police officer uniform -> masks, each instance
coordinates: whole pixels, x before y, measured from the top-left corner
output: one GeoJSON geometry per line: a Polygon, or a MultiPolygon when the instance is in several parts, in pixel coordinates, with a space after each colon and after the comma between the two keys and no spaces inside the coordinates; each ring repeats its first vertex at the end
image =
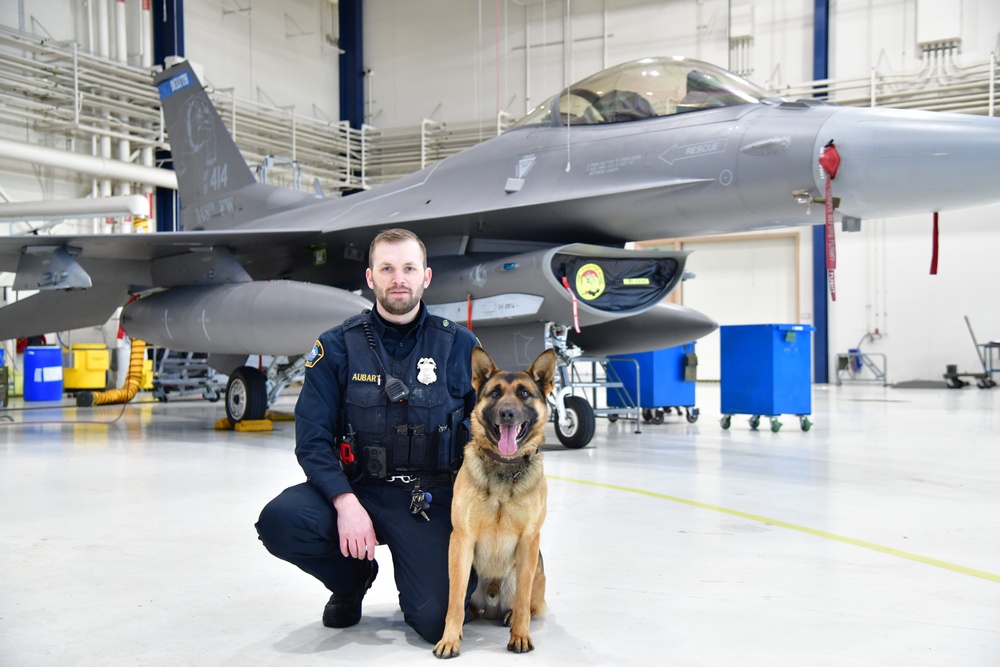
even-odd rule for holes
{"type": "Polygon", "coordinates": [[[265,507],[256,526],[261,540],[270,552],[319,579],[334,595],[355,591],[371,572],[369,562],[341,555],[333,497],[352,491],[370,516],[378,542],[389,546],[404,620],[429,642],[437,642],[442,636],[448,596],[448,548],[451,531],[452,485],[468,435],[467,417],[474,406],[475,394],[471,386],[471,350],[477,343],[474,334],[450,321],[428,314],[422,302],[416,319],[403,327],[384,321],[376,312],[366,311],[321,334],[308,359],[303,387],[295,408],[296,455],[309,481],[286,489],[265,507]],[[408,390],[406,399],[396,402],[387,394],[386,377],[400,379],[408,390]],[[429,502],[414,508],[414,490],[425,492],[429,502]],[[346,435],[354,434],[350,449],[341,445],[346,435]]]}

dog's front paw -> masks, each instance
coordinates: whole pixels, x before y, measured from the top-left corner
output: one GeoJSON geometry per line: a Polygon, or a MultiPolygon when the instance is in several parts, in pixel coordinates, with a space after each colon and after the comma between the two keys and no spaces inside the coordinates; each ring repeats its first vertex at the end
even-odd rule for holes
{"type": "Polygon", "coordinates": [[[433,650],[434,655],[440,659],[444,659],[456,657],[460,654],[461,635],[455,638],[445,636],[438,642],[433,650]]]}
{"type": "Polygon", "coordinates": [[[533,650],[534,648],[532,641],[529,635],[512,635],[510,641],[508,642],[507,649],[512,652],[519,653],[526,653],[533,650]]]}

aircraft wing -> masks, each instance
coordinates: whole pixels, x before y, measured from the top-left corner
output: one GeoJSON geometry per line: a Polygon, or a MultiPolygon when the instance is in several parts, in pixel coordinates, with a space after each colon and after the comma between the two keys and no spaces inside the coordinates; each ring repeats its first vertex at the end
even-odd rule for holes
{"type": "Polygon", "coordinates": [[[0,340],[102,324],[135,293],[156,288],[203,285],[273,279],[291,271],[309,254],[310,240],[318,237],[318,232],[250,231],[231,230],[224,232],[183,232],[164,234],[67,235],[0,237],[0,271],[15,273],[15,289],[38,292],[0,309],[0,340]]]}
{"type": "Polygon", "coordinates": [[[78,249],[80,257],[86,260],[105,262],[122,261],[150,262],[167,257],[185,253],[202,251],[216,247],[226,247],[240,254],[258,251],[263,248],[299,245],[319,236],[319,230],[297,230],[291,231],[269,230],[228,230],[224,232],[185,232],[142,234],[121,234],[22,236],[0,237],[0,271],[17,272],[19,264],[27,249],[51,246],[62,246],[78,249]]]}

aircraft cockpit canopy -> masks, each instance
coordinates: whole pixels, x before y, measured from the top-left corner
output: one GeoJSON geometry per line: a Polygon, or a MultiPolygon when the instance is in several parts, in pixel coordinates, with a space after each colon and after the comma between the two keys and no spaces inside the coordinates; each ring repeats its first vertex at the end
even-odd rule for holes
{"type": "Polygon", "coordinates": [[[594,125],[625,122],[665,116],[711,108],[758,103],[771,96],[763,89],[719,67],[701,61],[678,57],[642,59],[625,63],[600,72],[575,84],[536,108],[513,125],[510,129],[532,126],[594,125]]]}

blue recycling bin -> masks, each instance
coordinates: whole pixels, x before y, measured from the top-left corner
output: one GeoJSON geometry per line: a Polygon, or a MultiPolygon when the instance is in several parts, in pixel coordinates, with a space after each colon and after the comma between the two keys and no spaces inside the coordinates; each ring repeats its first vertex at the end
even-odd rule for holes
{"type": "Polygon", "coordinates": [[[608,390],[606,400],[609,408],[639,405],[643,408],[644,419],[656,423],[662,423],[665,411],[672,407],[685,409],[687,420],[692,423],[697,420],[699,412],[695,406],[695,371],[697,363],[695,355],[695,343],[646,352],[611,356],[610,366],[624,385],[622,389],[608,390]],[[637,364],[638,368],[638,402],[635,397],[637,364]]]}
{"type": "Polygon", "coordinates": [[[811,337],[815,327],[799,324],[765,324],[761,325],[733,325],[720,327],[721,343],[721,424],[724,429],[729,428],[733,414],[749,414],[751,428],[756,429],[762,415],[770,418],[771,430],[777,432],[781,425],[778,416],[784,414],[798,415],[802,431],[808,431],[812,424],[807,417],[811,413],[811,337]]]}

